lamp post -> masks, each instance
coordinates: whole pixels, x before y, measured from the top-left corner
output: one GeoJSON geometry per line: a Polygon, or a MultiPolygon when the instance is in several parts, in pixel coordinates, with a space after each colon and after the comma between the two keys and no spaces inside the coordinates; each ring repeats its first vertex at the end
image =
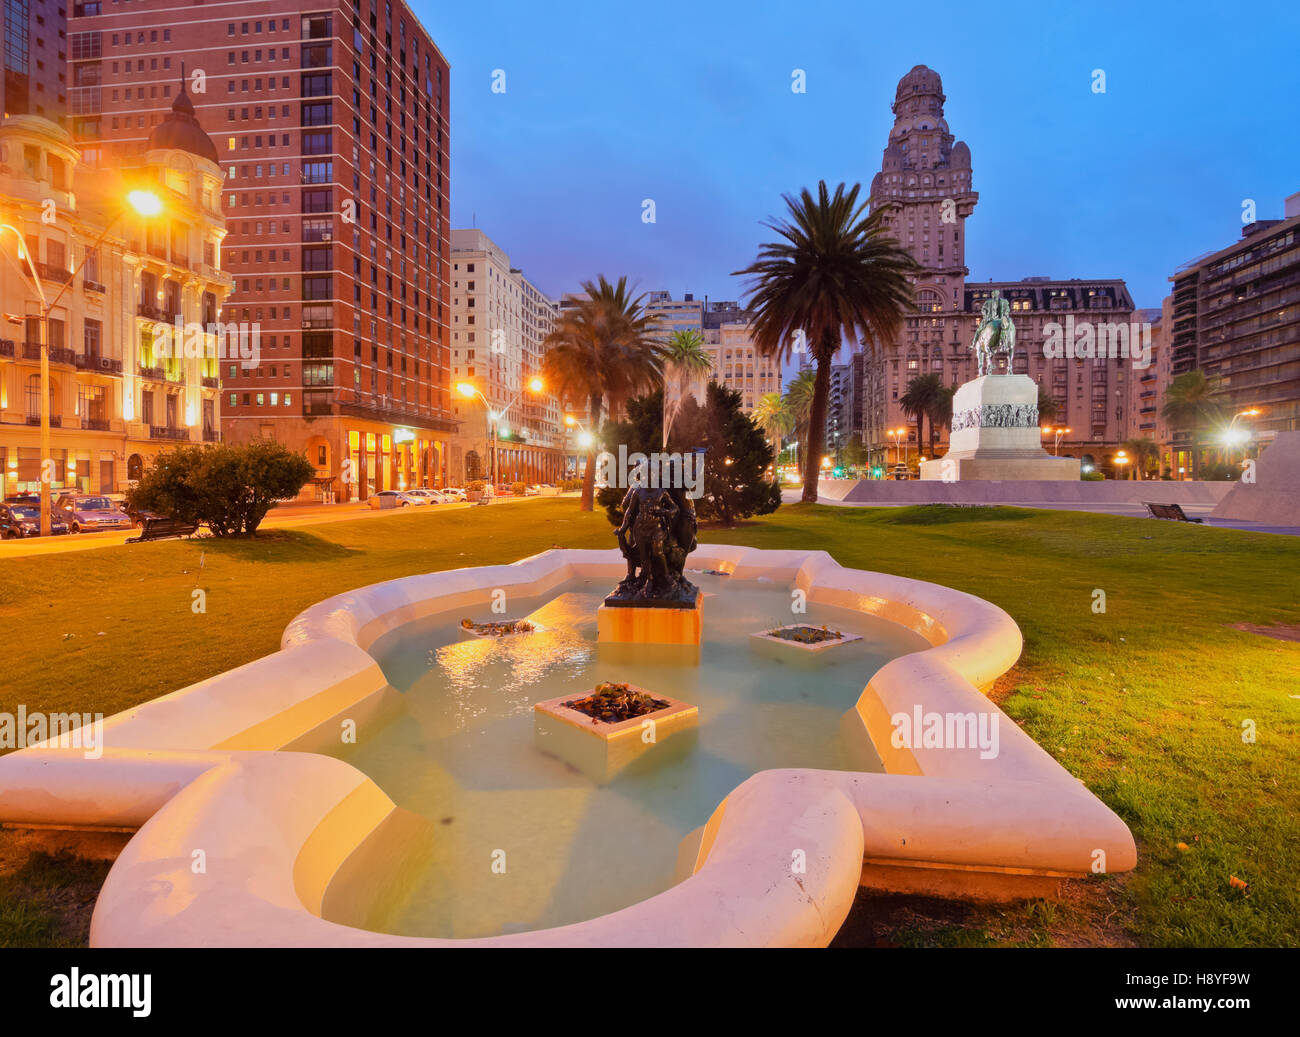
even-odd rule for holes
{"type": "Polygon", "coordinates": [[[522,396],[525,391],[540,393],[546,386],[540,377],[532,377],[499,412],[494,412],[488,399],[476,386],[468,382],[461,382],[456,385],[457,393],[468,399],[477,397],[484,402],[489,436],[491,443],[491,456],[490,467],[492,494],[495,495],[498,476],[498,459],[497,432],[500,420],[504,418],[511,408],[522,396]]]}
{"type": "Polygon", "coordinates": [[[1251,407],[1236,413],[1231,420],[1221,436],[1223,442],[1230,449],[1238,445],[1247,444],[1245,455],[1249,456],[1249,442],[1252,434],[1246,429],[1237,427],[1237,420],[1243,417],[1254,417],[1262,413],[1259,408],[1251,407]]]}
{"type": "Polygon", "coordinates": [[[1124,450],[1120,449],[1115,456],[1114,461],[1116,465],[1121,466],[1120,468],[1121,474],[1127,470],[1123,467],[1130,463],[1130,459],[1124,450]]]}
{"type": "MultiPolygon", "coordinates": [[[[565,450],[565,473],[567,478],[568,467],[567,444],[570,429],[577,428],[579,432],[578,440],[579,446],[586,450],[592,445],[593,437],[589,430],[572,414],[565,414],[563,419],[566,427],[565,434],[566,445],[565,450]]],[[[583,476],[585,479],[585,453],[584,456],[584,469],[583,476]]],[[[576,467],[574,471],[576,476],[576,467]]]]}
{"type": "Polygon", "coordinates": [[[133,190],[126,195],[126,203],[107,223],[92,245],[86,249],[81,261],[53,298],[47,301],[34,260],[27,248],[21,231],[10,223],[0,223],[0,232],[11,231],[18,242],[18,260],[26,262],[26,274],[31,277],[40,301],[40,392],[40,535],[47,538],[51,532],[50,482],[52,477],[51,465],[49,350],[49,318],[52,311],[75,281],[92,254],[96,252],[114,226],[129,207],[145,218],[160,214],[163,206],[158,196],[147,190],[133,190]]]}
{"type": "Polygon", "coordinates": [[[1043,435],[1054,435],[1053,455],[1057,456],[1059,452],[1059,445],[1063,436],[1072,432],[1072,429],[1065,427],[1056,427],[1046,426],[1041,429],[1043,435]]]}

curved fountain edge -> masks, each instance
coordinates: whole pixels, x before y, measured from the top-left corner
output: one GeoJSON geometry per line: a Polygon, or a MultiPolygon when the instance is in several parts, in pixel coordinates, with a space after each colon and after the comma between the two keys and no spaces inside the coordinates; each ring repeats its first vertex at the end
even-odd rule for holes
{"type": "Polygon", "coordinates": [[[264,750],[311,747],[340,718],[379,709],[390,689],[367,649],[380,635],[429,613],[481,601],[495,587],[532,596],[577,577],[619,577],[624,567],[618,551],[550,551],[506,565],[425,574],[365,587],[316,604],[289,623],[277,653],[114,717],[105,725],[109,751],[98,761],[56,748],[29,749],[0,759],[0,821],[140,827],[110,872],[97,905],[91,935],[93,945],[756,945],[825,945],[851,907],[858,884],[967,895],[1031,895],[1063,877],[1089,874],[1102,852],[1105,870],[1125,871],[1137,862],[1131,835],[1121,821],[1013,723],[1004,723],[1000,756],[985,761],[975,752],[890,746],[889,717],[917,705],[940,712],[997,711],[980,691],[1016,663],[1023,642],[1007,613],[979,598],[938,585],[840,567],[828,553],[701,545],[688,563],[745,578],[792,582],[814,601],[867,611],[918,631],[933,647],[892,660],[875,673],[844,722],[878,749],[888,774],[772,770],[752,776],[727,797],[703,832],[690,877],[665,892],[621,911],[565,927],[471,941],[406,938],[352,928],[320,918],[321,908],[347,861],[379,833],[398,808],[364,774],[332,758],[264,750]],[[194,849],[205,849],[207,871],[193,874],[194,849]],[[797,851],[806,871],[790,867],[797,851]]]}

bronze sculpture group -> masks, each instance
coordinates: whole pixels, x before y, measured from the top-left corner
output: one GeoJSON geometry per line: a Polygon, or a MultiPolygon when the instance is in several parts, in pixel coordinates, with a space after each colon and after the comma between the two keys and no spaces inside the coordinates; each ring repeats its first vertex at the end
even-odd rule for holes
{"type": "Polygon", "coordinates": [[[605,600],[608,606],[641,607],[694,608],[701,592],[683,576],[686,557],[696,548],[697,523],[694,504],[684,489],[633,486],[626,494],[621,505],[623,519],[615,534],[628,567],[626,576],[605,600]]]}

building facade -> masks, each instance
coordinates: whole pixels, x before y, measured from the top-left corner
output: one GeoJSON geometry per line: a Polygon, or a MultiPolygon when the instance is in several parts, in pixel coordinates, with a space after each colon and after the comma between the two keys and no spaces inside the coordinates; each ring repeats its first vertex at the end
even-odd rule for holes
{"type": "MultiPolygon", "coordinates": [[[[1281,431],[1300,429],[1300,248],[1300,197],[1297,193],[1286,200],[1283,220],[1260,220],[1246,226],[1238,242],[1185,264],[1172,275],[1171,363],[1173,376],[1200,369],[1213,381],[1227,418],[1253,409],[1260,412],[1246,423],[1257,441],[1265,444],[1281,431]]],[[[1197,435],[1188,428],[1171,429],[1171,447],[1186,461],[1194,450],[1203,454],[1223,449],[1211,429],[1197,435]]]]}
{"type": "Polygon", "coordinates": [[[563,477],[563,418],[557,397],[549,390],[534,391],[529,383],[541,376],[544,341],[554,328],[558,305],[512,266],[508,255],[480,229],[457,229],[452,231],[451,348],[453,384],[470,384],[484,397],[457,395],[453,407],[461,429],[452,441],[449,460],[452,479],[462,482],[490,476],[492,451],[495,447],[498,483],[551,482],[563,477]],[[494,441],[488,409],[497,416],[494,441]]]}
{"type": "MultiPolygon", "coordinates": [[[[1073,331],[1119,335],[1121,326],[1127,351],[1134,307],[1124,282],[1115,279],[1054,281],[1043,276],[1008,282],[970,282],[965,260],[965,223],[977,205],[970,148],[948,131],[940,76],[925,66],[916,66],[900,80],[893,105],[895,121],[872,187],[872,209],[884,209],[886,225],[922,268],[914,279],[915,307],[891,342],[871,343],[853,362],[853,431],[867,444],[873,465],[891,464],[897,451],[890,429],[905,428],[912,457],[930,455],[928,418],[924,443],[917,440],[915,419],[904,411],[900,401],[913,377],[933,373],[952,389],[977,375],[977,361],[970,347],[984,301],[996,290],[1010,301],[1018,340],[1014,371],[1032,376],[1056,402],[1058,411],[1051,423],[1072,429],[1060,443],[1060,452],[1106,467],[1124,436],[1130,382],[1136,369],[1127,357],[1084,355],[1057,353],[1057,344],[1073,331]]],[[[940,425],[935,440],[936,455],[946,449],[947,430],[940,425]]]]}
{"type": "Polygon", "coordinates": [[[763,395],[773,392],[781,393],[782,382],[780,358],[764,356],[755,346],[752,337],[751,314],[734,301],[708,301],[702,311],[702,332],[712,365],[710,378],[741,395],[741,406],[745,413],[751,413],[763,395]]]}
{"type": "Polygon", "coordinates": [[[303,494],[323,499],[357,499],[387,488],[445,484],[447,443],[457,426],[449,385],[448,63],[402,0],[295,0],[177,5],[169,0],[134,0],[130,3],[75,5],[69,35],[72,126],[90,162],[108,170],[137,156],[184,76],[201,123],[215,142],[223,177],[222,201],[229,231],[223,262],[236,281],[224,316],[257,326],[259,364],[222,369],[223,432],[232,442],[271,437],[308,456],[317,473],[303,494]]]}
{"type": "Polygon", "coordinates": [[[3,0],[3,78],[0,82],[0,111],[6,117],[27,114],[43,117],[64,125],[68,99],[67,76],[66,3],[62,0],[3,0]]]}
{"type": "Polygon", "coordinates": [[[72,136],[55,124],[36,116],[12,116],[0,128],[0,252],[0,291],[9,334],[0,343],[0,463],[4,494],[39,492],[42,466],[40,353],[43,333],[49,346],[50,488],[122,493],[163,449],[183,443],[216,442],[220,436],[221,403],[218,382],[222,338],[215,327],[232,280],[219,269],[225,227],[220,209],[221,169],[202,153],[200,130],[181,95],[173,112],[154,129],[139,167],[111,174],[82,165],[72,136]],[[144,190],[162,203],[157,217],[143,218],[124,205],[128,192],[144,190]],[[48,319],[42,332],[42,307],[48,307],[48,319]]]}

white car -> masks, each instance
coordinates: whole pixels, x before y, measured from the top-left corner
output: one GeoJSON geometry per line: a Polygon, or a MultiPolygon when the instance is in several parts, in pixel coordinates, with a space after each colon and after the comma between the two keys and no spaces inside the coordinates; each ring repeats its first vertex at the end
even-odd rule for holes
{"type": "Polygon", "coordinates": [[[466,501],[466,492],[464,489],[455,487],[446,487],[440,491],[451,500],[456,501],[466,501]]]}
{"type": "Polygon", "coordinates": [[[370,508],[379,509],[397,507],[422,506],[430,504],[428,500],[406,491],[390,490],[385,490],[371,495],[368,500],[370,508]]]}
{"type": "Polygon", "coordinates": [[[446,503],[448,499],[439,490],[431,488],[416,488],[404,492],[409,495],[418,497],[432,505],[437,504],[446,503]]]}

